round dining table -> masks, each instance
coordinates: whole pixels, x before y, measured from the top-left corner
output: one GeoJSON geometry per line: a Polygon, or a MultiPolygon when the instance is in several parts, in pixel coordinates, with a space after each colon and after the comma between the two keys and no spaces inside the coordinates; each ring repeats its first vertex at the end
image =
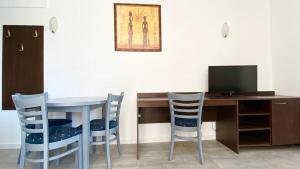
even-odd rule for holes
{"type": "Polygon", "coordinates": [[[83,157],[83,168],[85,169],[89,169],[89,155],[90,133],[90,112],[95,109],[101,107],[103,108],[106,103],[107,99],[106,97],[71,97],[69,98],[63,98],[49,99],[47,103],[48,112],[55,112],[68,113],[69,115],[73,113],[81,113],[82,119],[82,131],[83,157]]]}

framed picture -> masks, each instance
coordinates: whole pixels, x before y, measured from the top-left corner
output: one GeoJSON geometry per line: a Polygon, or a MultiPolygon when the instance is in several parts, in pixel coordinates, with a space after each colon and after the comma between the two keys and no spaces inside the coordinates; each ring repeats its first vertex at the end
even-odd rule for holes
{"type": "Polygon", "coordinates": [[[114,12],[115,46],[115,51],[125,51],[148,52],[159,52],[162,50],[161,27],[161,5],[139,4],[114,3],[114,12]]]}

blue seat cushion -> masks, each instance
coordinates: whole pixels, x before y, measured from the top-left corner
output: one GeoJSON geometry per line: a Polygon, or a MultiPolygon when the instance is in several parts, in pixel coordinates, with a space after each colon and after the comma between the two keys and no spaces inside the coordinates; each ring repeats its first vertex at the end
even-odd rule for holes
{"type": "MultiPolygon", "coordinates": [[[[66,119],[49,119],[48,122],[49,128],[52,127],[63,126],[69,124],[73,123],[72,122],[72,120],[66,119]]],[[[34,129],[35,127],[35,125],[33,124],[29,124],[25,126],[30,129],[34,129]]]]}
{"type": "MultiPolygon", "coordinates": [[[[96,120],[92,120],[90,123],[90,130],[93,131],[101,131],[105,130],[105,119],[94,119],[96,120]]],[[[109,129],[110,129],[114,128],[118,126],[118,122],[114,120],[111,120],[109,123],[109,129]]],[[[77,127],[80,129],[82,129],[82,126],[77,127]]]]}
{"type": "Polygon", "coordinates": [[[176,126],[189,127],[197,127],[198,125],[198,120],[196,119],[189,119],[179,118],[175,118],[175,124],[176,126]]]}
{"type": "MultiPolygon", "coordinates": [[[[49,143],[51,143],[61,141],[75,136],[81,134],[81,130],[77,129],[78,128],[66,127],[61,127],[55,126],[57,127],[53,127],[49,128],[49,143]]],[[[26,138],[26,143],[33,144],[43,144],[43,134],[41,133],[35,133],[33,134],[29,134],[26,138]]]]}
{"type": "Polygon", "coordinates": [[[54,126],[61,126],[72,123],[72,120],[68,119],[49,119],[48,121],[48,125],[51,127],[54,126]]]}
{"type": "MultiPolygon", "coordinates": [[[[90,129],[93,131],[100,131],[105,130],[105,119],[94,119],[96,120],[92,120],[91,123],[90,129]]],[[[109,123],[109,129],[111,129],[117,127],[118,125],[117,121],[113,120],[112,119],[109,123]]]]}

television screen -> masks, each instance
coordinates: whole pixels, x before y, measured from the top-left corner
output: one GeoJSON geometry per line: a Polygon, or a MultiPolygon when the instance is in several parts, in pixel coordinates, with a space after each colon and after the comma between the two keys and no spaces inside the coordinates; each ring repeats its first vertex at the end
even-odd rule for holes
{"type": "Polygon", "coordinates": [[[249,92],[256,92],[257,90],[257,66],[255,65],[249,65],[245,66],[209,66],[209,92],[212,93],[221,93],[221,92],[225,93],[230,92],[238,93],[249,92]]]}

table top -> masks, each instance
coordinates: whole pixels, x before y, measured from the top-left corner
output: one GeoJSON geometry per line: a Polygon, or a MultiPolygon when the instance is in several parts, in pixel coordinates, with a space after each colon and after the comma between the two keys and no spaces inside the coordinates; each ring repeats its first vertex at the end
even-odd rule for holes
{"type": "Polygon", "coordinates": [[[47,106],[50,107],[64,107],[79,106],[83,106],[98,105],[105,104],[107,100],[107,98],[105,97],[98,97],[94,96],[92,97],[73,97],[61,98],[57,98],[49,99],[47,103],[47,106]]]}

